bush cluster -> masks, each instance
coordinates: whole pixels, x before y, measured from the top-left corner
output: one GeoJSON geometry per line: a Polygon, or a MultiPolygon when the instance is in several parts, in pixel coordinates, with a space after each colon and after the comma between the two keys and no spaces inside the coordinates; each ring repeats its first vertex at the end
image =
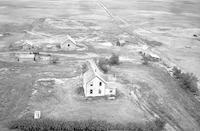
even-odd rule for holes
{"type": "Polygon", "coordinates": [[[82,86],[78,86],[80,87],[76,88],[75,93],[76,91],[76,94],[80,95],[84,95],[84,90],[82,86]]]}
{"type": "Polygon", "coordinates": [[[157,62],[160,60],[156,58],[155,58],[150,55],[146,54],[142,52],[139,52],[140,55],[141,53],[142,59],[141,60],[143,61],[142,64],[147,65],[150,63],[148,62],[157,62]]]}
{"type": "Polygon", "coordinates": [[[101,58],[100,58],[98,62],[98,65],[101,70],[105,73],[109,72],[108,71],[108,67],[109,69],[108,65],[109,67],[108,60],[109,59],[101,58]]]}
{"type": "Polygon", "coordinates": [[[109,58],[108,63],[110,65],[119,65],[119,56],[116,54],[111,54],[113,55],[109,58]]]}
{"type": "Polygon", "coordinates": [[[174,77],[178,82],[181,88],[182,87],[184,89],[186,89],[194,93],[198,93],[198,86],[197,84],[198,80],[196,76],[192,73],[184,73],[179,69],[176,67],[174,67],[173,70],[173,75],[174,77]]]}
{"type": "Polygon", "coordinates": [[[156,119],[155,121],[151,121],[145,124],[143,124],[129,123],[125,125],[123,124],[117,124],[109,123],[105,121],[85,120],[87,121],[66,121],[47,119],[40,119],[36,120],[30,119],[17,119],[19,120],[11,121],[8,125],[9,129],[18,129],[24,131],[98,131],[117,130],[122,130],[141,131],[159,131],[163,129],[165,124],[165,122],[160,120],[161,119],[156,119]]]}
{"type": "Polygon", "coordinates": [[[81,72],[84,73],[88,70],[88,68],[86,64],[85,63],[81,65],[81,72]]]}
{"type": "Polygon", "coordinates": [[[120,64],[119,60],[119,56],[115,54],[111,54],[113,55],[108,59],[104,58],[100,58],[98,64],[98,65],[103,72],[106,73],[108,72],[108,68],[109,66],[118,65],[120,64]]]}

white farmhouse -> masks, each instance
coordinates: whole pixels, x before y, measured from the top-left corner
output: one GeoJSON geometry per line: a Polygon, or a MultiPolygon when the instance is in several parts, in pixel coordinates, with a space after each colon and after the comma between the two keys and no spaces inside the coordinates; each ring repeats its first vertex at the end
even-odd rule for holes
{"type": "Polygon", "coordinates": [[[108,79],[105,74],[102,73],[97,66],[94,60],[89,60],[87,63],[89,69],[83,75],[83,83],[84,93],[86,97],[104,96],[109,96],[116,95],[116,88],[110,88],[112,87],[107,85],[109,85],[108,79]]]}

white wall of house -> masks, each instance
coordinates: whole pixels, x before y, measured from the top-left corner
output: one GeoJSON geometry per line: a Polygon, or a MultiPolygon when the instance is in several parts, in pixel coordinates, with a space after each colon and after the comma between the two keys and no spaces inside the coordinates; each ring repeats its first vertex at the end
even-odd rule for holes
{"type": "Polygon", "coordinates": [[[75,50],[76,49],[76,45],[71,42],[66,42],[62,44],[61,45],[61,49],[66,50],[75,50]]]}
{"type": "Polygon", "coordinates": [[[109,88],[105,89],[105,95],[116,95],[116,89],[114,88],[109,88]]]}
{"type": "Polygon", "coordinates": [[[33,54],[27,54],[29,53],[25,54],[17,55],[18,62],[19,61],[23,61],[21,62],[26,61],[34,61],[34,59],[35,55],[33,54]]]}
{"type": "Polygon", "coordinates": [[[105,94],[105,89],[106,85],[102,80],[97,77],[95,77],[95,78],[91,80],[91,81],[87,83],[86,88],[85,95],[86,97],[91,96],[104,96],[105,94]]]}

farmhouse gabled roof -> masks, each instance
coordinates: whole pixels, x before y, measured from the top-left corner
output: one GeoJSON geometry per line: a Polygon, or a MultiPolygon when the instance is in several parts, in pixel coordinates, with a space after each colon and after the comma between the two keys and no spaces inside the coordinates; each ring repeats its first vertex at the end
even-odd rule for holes
{"type": "Polygon", "coordinates": [[[75,45],[78,46],[79,46],[76,42],[71,36],[67,35],[67,39],[66,37],[65,40],[61,43],[64,44],[67,42],[70,42],[75,45]]]}
{"type": "Polygon", "coordinates": [[[89,69],[89,70],[84,73],[83,75],[83,79],[84,83],[88,83],[89,82],[96,77],[95,76],[95,75],[93,71],[89,69]]]}
{"type": "Polygon", "coordinates": [[[86,71],[83,75],[83,77],[84,83],[88,83],[89,82],[96,77],[97,77],[103,81],[103,82],[107,83],[108,78],[107,77],[107,76],[102,73],[97,66],[94,60],[88,60],[87,63],[88,69],[89,67],[88,71],[86,71]]]}
{"type": "Polygon", "coordinates": [[[77,44],[73,38],[71,36],[67,35],[67,39],[71,41],[73,44],[77,45],[77,44]]]}

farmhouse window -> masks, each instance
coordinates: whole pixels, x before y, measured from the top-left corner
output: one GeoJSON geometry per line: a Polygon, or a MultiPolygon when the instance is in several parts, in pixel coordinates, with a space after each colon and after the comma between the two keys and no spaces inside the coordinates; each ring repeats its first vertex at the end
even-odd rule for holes
{"type": "Polygon", "coordinates": [[[99,86],[102,86],[102,82],[99,82],[99,86]]]}
{"type": "Polygon", "coordinates": [[[99,94],[101,94],[101,90],[99,88],[99,94]]]}
{"type": "Polygon", "coordinates": [[[69,48],[70,44],[68,44],[68,46],[69,48]]]}
{"type": "Polygon", "coordinates": [[[93,92],[92,88],[91,90],[90,88],[90,94],[94,93],[93,92]]]}
{"type": "Polygon", "coordinates": [[[90,83],[90,86],[93,86],[93,83],[90,83]]]}

